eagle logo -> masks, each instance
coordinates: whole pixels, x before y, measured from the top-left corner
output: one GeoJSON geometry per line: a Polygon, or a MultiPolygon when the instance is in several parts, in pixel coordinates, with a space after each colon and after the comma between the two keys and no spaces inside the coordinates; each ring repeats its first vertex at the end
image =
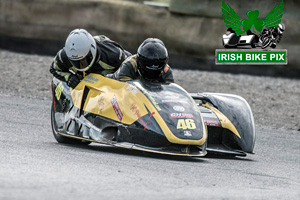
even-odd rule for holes
{"type": "Polygon", "coordinates": [[[248,19],[245,19],[241,20],[241,19],[237,14],[230,6],[231,5],[227,4],[223,1],[222,2],[222,15],[227,28],[232,28],[238,36],[239,35],[245,33],[249,30],[252,30],[252,32],[257,33],[261,33],[264,27],[275,27],[277,28],[281,21],[283,14],[283,1],[276,5],[264,19],[258,19],[259,15],[260,14],[258,10],[254,10],[254,11],[249,10],[246,14],[248,19]]]}
{"type": "Polygon", "coordinates": [[[238,47],[243,48],[246,46],[250,46],[253,48],[260,47],[263,49],[268,48],[266,47],[276,48],[277,44],[281,41],[285,27],[281,22],[283,14],[283,1],[282,1],[274,7],[264,19],[258,19],[259,15],[260,14],[258,10],[249,10],[246,14],[248,19],[241,19],[233,9],[229,5],[222,1],[222,14],[227,30],[226,34],[223,35],[223,46],[226,48],[236,48],[238,47]],[[245,33],[247,35],[241,35],[245,33]]]}

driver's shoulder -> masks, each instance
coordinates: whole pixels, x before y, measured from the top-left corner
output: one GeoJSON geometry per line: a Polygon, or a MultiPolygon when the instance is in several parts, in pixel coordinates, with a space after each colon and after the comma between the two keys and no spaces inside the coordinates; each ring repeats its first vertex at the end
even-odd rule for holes
{"type": "Polygon", "coordinates": [[[64,49],[61,49],[61,51],[60,49],[55,57],[56,62],[59,64],[63,64],[69,66],[70,64],[70,62],[66,53],[64,49]]]}
{"type": "Polygon", "coordinates": [[[137,70],[137,58],[136,54],[131,56],[130,56],[124,60],[121,66],[121,67],[124,66],[126,68],[130,68],[134,69],[135,73],[137,70]]]}
{"type": "Polygon", "coordinates": [[[108,36],[102,35],[96,35],[98,36],[94,36],[92,37],[96,40],[95,41],[100,43],[101,42],[106,41],[110,41],[110,38],[106,37],[108,36]]]}

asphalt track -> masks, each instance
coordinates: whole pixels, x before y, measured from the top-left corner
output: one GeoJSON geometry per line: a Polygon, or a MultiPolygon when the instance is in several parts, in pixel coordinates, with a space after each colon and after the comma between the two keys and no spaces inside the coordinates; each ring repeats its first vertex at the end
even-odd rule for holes
{"type": "Polygon", "coordinates": [[[255,150],[255,155],[249,155],[245,158],[230,158],[218,157],[190,158],[158,155],[94,144],[86,147],[58,144],[52,135],[50,123],[50,101],[0,95],[0,200],[24,199],[31,199],[62,199],[66,200],[71,199],[300,199],[300,132],[283,129],[276,129],[264,126],[256,126],[257,136],[255,150]]]}

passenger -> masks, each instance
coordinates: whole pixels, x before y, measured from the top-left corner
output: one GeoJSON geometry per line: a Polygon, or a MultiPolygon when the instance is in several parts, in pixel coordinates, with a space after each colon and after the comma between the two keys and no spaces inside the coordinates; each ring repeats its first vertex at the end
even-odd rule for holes
{"type": "Polygon", "coordinates": [[[128,51],[124,50],[119,44],[111,40],[107,37],[102,35],[92,37],[90,33],[83,29],[76,29],[71,32],[67,38],[65,43],[65,47],[59,51],[55,57],[53,62],[50,68],[50,72],[57,78],[62,81],[65,81],[70,88],[75,88],[78,84],[87,74],[92,73],[97,73],[103,75],[114,73],[118,69],[122,63],[127,57],[131,55],[128,51]]]}
{"type": "Polygon", "coordinates": [[[126,81],[136,79],[144,80],[148,80],[153,82],[170,83],[174,82],[172,71],[169,65],[167,64],[168,60],[168,53],[166,48],[163,42],[156,38],[148,38],[140,45],[138,49],[136,54],[129,57],[124,61],[118,70],[113,74],[107,76],[114,79],[122,81],[126,81]]]}

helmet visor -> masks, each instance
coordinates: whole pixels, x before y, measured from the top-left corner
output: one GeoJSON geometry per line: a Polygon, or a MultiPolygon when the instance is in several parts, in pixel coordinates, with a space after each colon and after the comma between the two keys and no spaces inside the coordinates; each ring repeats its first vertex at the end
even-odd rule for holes
{"type": "Polygon", "coordinates": [[[155,71],[159,71],[163,70],[163,69],[165,66],[167,62],[167,60],[165,59],[148,59],[141,56],[139,58],[139,62],[140,68],[143,68],[148,71],[148,70],[155,71]]]}
{"type": "Polygon", "coordinates": [[[149,79],[155,80],[159,79],[159,77],[167,62],[167,59],[148,59],[141,56],[140,55],[137,61],[138,67],[139,68],[141,73],[144,78],[149,79]]]}
{"type": "Polygon", "coordinates": [[[94,62],[94,58],[91,52],[92,51],[89,51],[88,55],[82,59],[78,60],[70,60],[71,64],[79,71],[84,71],[88,70],[93,63],[94,62]]]}

